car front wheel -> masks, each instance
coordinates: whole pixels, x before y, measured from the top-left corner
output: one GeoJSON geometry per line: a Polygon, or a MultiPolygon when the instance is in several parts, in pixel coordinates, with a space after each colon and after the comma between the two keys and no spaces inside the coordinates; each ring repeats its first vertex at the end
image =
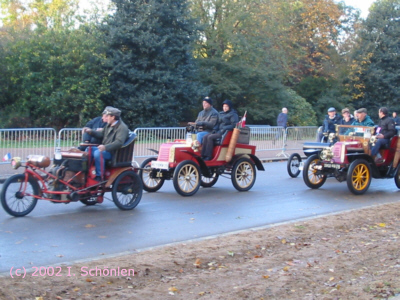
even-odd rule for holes
{"type": "Polygon", "coordinates": [[[362,159],[357,159],[350,164],[347,175],[347,184],[349,189],[353,194],[358,195],[364,194],[368,190],[371,180],[371,170],[369,165],[367,161],[362,159]]]}
{"type": "Polygon", "coordinates": [[[190,160],[185,160],[178,164],[174,172],[173,178],[173,182],[176,192],[182,196],[191,196],[195,194],[198,190],[200,186],[201,180],[201,174],[199,168],[197,164],[190,160]]]}
{"type": "Polygon", "coordinates": [[[320,188],[325,182],[327,178],[326,175],[320,174],[318,174],[314,167],[320,160],[318,154],[313,154],[315,155],[312,155],[305,161],[303,171],[303,179],[305,183],[309,188],[316,189],[320,188]]]}

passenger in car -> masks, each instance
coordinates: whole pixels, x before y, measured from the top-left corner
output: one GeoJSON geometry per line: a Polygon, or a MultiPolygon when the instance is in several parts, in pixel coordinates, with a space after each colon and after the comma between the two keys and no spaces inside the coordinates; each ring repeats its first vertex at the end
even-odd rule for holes
{"type": "Polygon", "coordinates": [[[233,103],[228,99],[223,102],[223,110],[219,113],[218,124],[218,129],[215,133],[211,133],[204,136],[203,141],[203,145],[201,153],[203,159],[207,161],[207,160],[211,160],[215,140],[222,138],[223,134],[234,129],[236,125],[239,120],[237,112],[233,108],[233,103]]]}
{"type": "Polygon", "coordinates": [[[365,108],[361,108],[356,111],[357,113],[357,119],[350,125],[361,126],[368,126],[372,127],[376,125],[374,124],[373,120],[367,115],[367,109],[365,108]]]}
{"type": "Polygon", "coordinates": [[[377,163],[383,162],[379,153],[379,149],[383,146],[388,144],[390,140],[396,133],[395,124],[392,118],[388,117],[388,109],[385,107],[381,107],[378,112],[380,120],[377,128],[375,132],[377,140],[374,145],[371,149],[371,154],[377,163]]]}

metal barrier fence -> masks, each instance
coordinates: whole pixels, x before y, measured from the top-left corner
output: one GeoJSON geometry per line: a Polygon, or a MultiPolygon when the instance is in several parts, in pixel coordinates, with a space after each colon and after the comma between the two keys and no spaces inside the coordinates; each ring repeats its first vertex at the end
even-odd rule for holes
{"type": "Polygon", "coordinates": [[[0,129],[0,148],[2,159],[0,165],[9,164],[8,156],[13,157],[21,157],[22,161],[26,161],[26,157],[30,154],[46,155],[47,156],[52,157],[54,152],[54,148],[56,144],[56,131],[52,128],[30,128],[28,129],[0,129]]]}
{"type": "Polygon", "coordinates": [[[172,141],[176,139],[185,139],[186,129],[185,127],[161,127],[159,128],[138,128],[133,131],[137,134],[137,139],[135,143],[134,153],[134,157],[138,158],[141,157],[146,157],[153,156],[156,154],[148,149],[153,149],[158,150],[160,145],[168,140],[172,141]]]}
{"type": "MultiPolygon", "coordinates": [[[[54,147],[61,147],[63,150],[79,146],[82,139],[82,128],[65,128],[60,130],[57,135],[55,130],[51,128],[36,128],[32,129],[0,129],[0,154],[5,158],[8,153],[12,156],[20,156],[24,161],[29,154],[47,155],[52,159],[54,152],[54,147]]],[[[289,127],[285,130],[283,127],[275,126],[265,126],[247,125],[251,128],[250,143],[257,146],[257,156],[263,160],[269,160],[281,157],[288,157],[291,153],[298,152],[302,155],[302,146],[304,142],[315,141],[317,126],[295,127],[289,127]]],[[[143,158],[157,155],[151,149],[158,150],[161,144],[170,140],[181,139],[185,139],[186,127],[161,127],[159,128],[138,128],[133,131],[137,134],[137,139],[135,143],[134,156],[140,162],[143,158]]],[[[4,173],[8,174],[12,170],[8,161],[0,161],[0,178],[4,173]]]]}

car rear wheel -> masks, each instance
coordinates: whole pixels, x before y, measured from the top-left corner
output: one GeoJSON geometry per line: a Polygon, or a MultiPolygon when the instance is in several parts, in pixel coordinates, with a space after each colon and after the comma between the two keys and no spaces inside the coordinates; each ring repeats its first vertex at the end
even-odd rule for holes
{"type": "Polygon", "coordinates": [[[371,180],[371,170],[369,165],[367,161],[362,159],[357,159],[350,164],[347,175],[347,184],[349,189],[353,194],[358,195],[364,194],[368,190],[371,180]]]}
{"type": "Polygon", "coordinates": [[[119,209],[124,210],[131,210],[135,208],[139,203],[141,199],[143,186],[139,176],[133,171],[125,171],[118,175],[113,183],[112,190],[112,197],[115,204],[119,209]]]}
{"type": "Polygon", "coordinates": [[[318,154],[313,154],[315,155],[312,155],[305,161],[303,171],[303,179],[305,183],[309,188],[316,189],[320,188],[325,182],[327,178],[326,175],[318,174],[317,173],[317,169],[316,171],[313,167],[320,161],[318,154]]]}
{"type": "Polygon", "coordinates": [[[235,163],[232,169],[231,176],[232,183],[235,188],[239,191],[246,191],[250,190],[253,186],[255,182],[256,178],[256,170],[253,161],[248,158],[241,158],[235,163]]]}
{"type": "Polygon", "coordinates": [[[143,161],[142,165],[141,163],[141,168],[142,168],[139,172],[139,176],[141,177],[143,184],[143,189],[148,192],[155,192],[159,190],[163,185],[165,180],[163,179],[165,178],[154,178],[150,177],[151,167],[151,162],[157,159],[154,156],[143,161]]]}
{"type": "Polygon", "coordinates": [[[220,175],[216,172],[215,171],[212,175],[212,177],[207,177],[203,176],[201,177],[201,181],[200,185],[205,188],[208,188],[214,186],[218,180],[219,176],[220,175]]]}
{"type": "Polygon", "coordinates": [[[185,160],[178,164],[174,172],[173,178],[173,182],[176,192],[182,196],[191,196],[195,194],[198,190],[200,186],[201,174],[199,168],[197,164],[190,160],[185,160]]]}
{"type": "Polygon", "coordinates": [[[294,153],[290,155],[290,156],[287,163],[287,168],[288,174],[293,178],[297,178],[300,173],[299,167],[302,160],[299,154],[298,153],[294,153]]]}

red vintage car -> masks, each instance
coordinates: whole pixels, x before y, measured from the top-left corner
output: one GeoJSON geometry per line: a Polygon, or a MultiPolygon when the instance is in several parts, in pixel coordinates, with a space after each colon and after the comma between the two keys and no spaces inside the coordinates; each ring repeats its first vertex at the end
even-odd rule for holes
{"type": "Polygon", "coordinates": [[[44,200],[59,203],[81,202],[88,206],[103,202],[105,192],[110,192],[114,203],[120,210],[130,210],[136,207],[142,198],[142,183],[137,173],[139,168],[132,166],[132,158],[136,134],[132,132],[123,146],[113,156],[112,160],[107,162],[102,182],[95,181],[95,166],[90,154],[76,149],[58,152],[60,158],[56,155],[50,170],[45,169],[51,165],[51,158],[40,155],[29,155],[25,164],[21,164],[21,159],[16,157],[11,160],[14,168],[24,167],[24,173],[14,175],[7,179],[3,185],[0,195],[1,204],[6,212],[12,216],[19,217],[29,214],[35,207],[38,200],[44,200]]]}
{"type": "Polygon", "coordinates": [[[256,150],[256,146],[249,144],[250,136],[250,127],[245,127],[232,131],[228,131],[216,144],[213,151],[213,158],[209,161],[204,161],[201,157],[201,152],[199,147],[196,143],[196,137],[191,128],[188,128],[188,136],[187,140],[176,140],[172,142],[163,143],[160,147],[159,151],[152,149],[159,156],[148,158],[143,162],[139,173],[143,182],[143,189],[148,192],[157,192],[163,185],[165,180],[173,180],[173,184],[176,192],[183,196],[190,196],[195,194],[201,185],[206,188],[211,187],[216,183],[219,177],[225,175],[230,177],[233,185],[238,191],[249,191],[253,186],[256,179],[256,168],[261,171],[265,169],[255,154],[256,150]]]}
{"type": "Polygon", "coordinates": [[[334,177],[340,182],[346,181],[349,189],[353,194],[359,195],[365,193],[368,189],[371,182],[371,178],[381,179],[390,178],[394,178],[396,186],[400,189],[400,143],[399,136],[394,136],[390,141],[389,145],[379,150],[383,160],[376,163],[371,155],[371,144],[375,143],[376,139],[374,135],[375,131],[375,127],[339,125],[336,130],[338,141],[331,146],[318,145],[315,143],[305,143],[303,147],[304,152],[310,151],[315,154],[310,155],[303,165],[303,178],[306,185],[312,189],[316,189],[322,186],[328,177],[334,177]]]}

